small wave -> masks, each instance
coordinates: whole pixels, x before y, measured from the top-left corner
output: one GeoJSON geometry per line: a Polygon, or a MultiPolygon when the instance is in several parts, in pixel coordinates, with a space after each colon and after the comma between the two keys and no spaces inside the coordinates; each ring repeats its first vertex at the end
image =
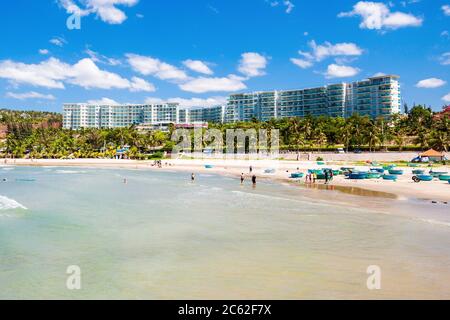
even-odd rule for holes
{"type": "Polygon", "coordinates": [[[5,196],[0,196],[0,210],[1,210],[22,209],[27,210],[27,208],[21,204],[16,201],[5,196]]]}
{"type": "Polygon", "coordinates": [[[85,171],[81,171],[65,170],[56,170],[55,172],[59,174],[79,174],[86,173],[85,171]]]}
{"type": "Polygon", "coordinates": [[[430,219],[418,219],[416,220],[424,222],[434,225],[436,225],[450,227],[450,222],[446,222],[430,219]]]}
{"type": "Polygon", "coordinates": [[[10,171],[15,169],[15,167],[3,167],[2,170],[6,171],[10,171]]]}

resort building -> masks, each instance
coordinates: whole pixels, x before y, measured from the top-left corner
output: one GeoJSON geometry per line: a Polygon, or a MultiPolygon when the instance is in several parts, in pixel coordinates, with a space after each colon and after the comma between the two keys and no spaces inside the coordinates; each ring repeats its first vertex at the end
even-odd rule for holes
{"type": "Polygon", "coordinates": [[[166,126],[172,123],[178,123],[179,119],[179,108],[178,104],[170,104],[138,105],[101,105],[79,104],[65,104],[63,108],[63,128],[77,130],[83,128],[115,128],[128,127],[133,125],[142,126],[166,126]]]}
{"type": "Polygon", "coordinates": [[[156,129],[167,130],[170,124],[186,126],[195,125],[204,125],[211,122],[222,123],[246,122],[254,120],[265,121],[276,118],[306,117],[311,116],[349,117],[354,114],[365,115],[375,118],[380,117],[388,117],[393,114],[400,113],[401,99],[399,77],[392,75],[385,75],[351,83],[332,84],[321,87],[295,90],[273,91],[232,94],[229,98],[226,106],[183,108],[177,103],[130,105],[102,105],[80,104],[65,104],[63,109],[63,125],[65,129],[97,128],[117,128],[135,125],[142,129],[156,129]]]}
{"type": "Polygon", "coordinates": [[[389,75],[385,76],[373,77],[366,80],[350,83],[333,84],[321,87],[296,90],[261,92],[233,94],[229,98],[225,114],[225,122],[251,121],[253,119],[264,121],[274,118],[317,116],[348,117],[355,113],[376,118],[380,116],[386,117],[400,112],[401,98],[398,76],[389,75]]]}
{"type": "Polygon", "coordinates": [[[202,124],[210,122],[224,122],[225,106],[218,106],[202,108],[181,109],[178,103],[165,103],[167,104],[121,105],[102,105],[80,104],[65,104],[63,108],[63,128],[77,130],[83,128],[114,128],[129,127],[134,125],[142,129],[154,129],[167,130],[170,124],[202,124]]]}

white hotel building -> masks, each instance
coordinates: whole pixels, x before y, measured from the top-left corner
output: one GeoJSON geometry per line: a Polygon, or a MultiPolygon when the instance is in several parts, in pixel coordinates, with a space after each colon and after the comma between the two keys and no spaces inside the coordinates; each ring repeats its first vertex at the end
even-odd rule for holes
{"type": "Polygon", "coordinates": [[[113,128],[128,127],[134,125],[144,128],[166,128],[171,124],[189,125],[209,122],[228,123],[254,120],[267,121],[273,118],[283,118],[312,116],[349,117],[355,113],[373,118],[382,117],[388,117],[396,113],[400,113],[401,101],[401,94],[398,76],[386,75],[355,82],[334,84],[314,88],[294,90],[243,93],[230,95],[227,106],[184,108],[177,103],[132,105],[101,105],[79,104],[65,104],[63,108],[63,127],[67,129],[96,128],[113,128]]]}

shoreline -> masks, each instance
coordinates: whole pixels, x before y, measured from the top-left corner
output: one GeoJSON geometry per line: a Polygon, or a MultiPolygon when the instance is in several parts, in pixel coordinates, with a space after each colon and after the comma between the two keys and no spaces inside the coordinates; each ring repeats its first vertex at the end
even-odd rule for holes
{"type": "MultiPolygon", "coordinates": [[[[152,165],[154,161],[121,160],[109,159],[77,159],[73,160],[43,159],[36,160],[24,159],[7,160],[6,165],[4,159],[0,159],[0,167],[15,166],[46,167],[50,166],[59,167],[78,167],[138,169],[161,171],[166,170],[190,173],[209,173],[239,178],[241,173],[245,174],[247,182],[250,178],[249,167],[253,166],[253,173],[259,179],[273,181],[279,183],[286,183],[308,189],[316,189],[322,191],[337,191],[347,194],[364,196],[381,197],[400,200],[414,200],[429,201],[450,202],[450,184],[442,181],[415,183],[411,180],[413,168],[402,168],[406,173],[395,182],[380,180],[349,180],[342,176],[335,176],[332,183],[325,185],[323,181],[310,185],[304,183],[305,179],[289,179],[290,173],[299,171],[305,173],[309,169],[319,169],[324,167],[335,169],[348,166],[363,170],[369,167],[351,165],[347,162],[341,163],[332,162],[324,166],[320,166],[314,161],[280,161],[258,160],[237,160],[197,159],[190,160],[174,159],[162,160],[162,169],[152,165]],[[275,174],[265,174],[264,169],[275,169],[275,174]],[[214,166],[211,168],[205,168],[206,164],[214,166]]],[[[433,169],[437,171],[450,172],[449,165],[433,169]]]]}

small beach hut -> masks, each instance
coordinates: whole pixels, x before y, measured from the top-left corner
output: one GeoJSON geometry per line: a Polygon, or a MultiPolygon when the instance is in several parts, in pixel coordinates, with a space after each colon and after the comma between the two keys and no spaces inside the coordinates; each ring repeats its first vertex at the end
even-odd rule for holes
{"type": "Polygon", "coordinates": [[[431,161],[441,161],[445,160],[445,154],[441,152],[439,152],[433,149],[432,149],[420,154],[420,158],[428,158],[430,162],[431,161]]]}

